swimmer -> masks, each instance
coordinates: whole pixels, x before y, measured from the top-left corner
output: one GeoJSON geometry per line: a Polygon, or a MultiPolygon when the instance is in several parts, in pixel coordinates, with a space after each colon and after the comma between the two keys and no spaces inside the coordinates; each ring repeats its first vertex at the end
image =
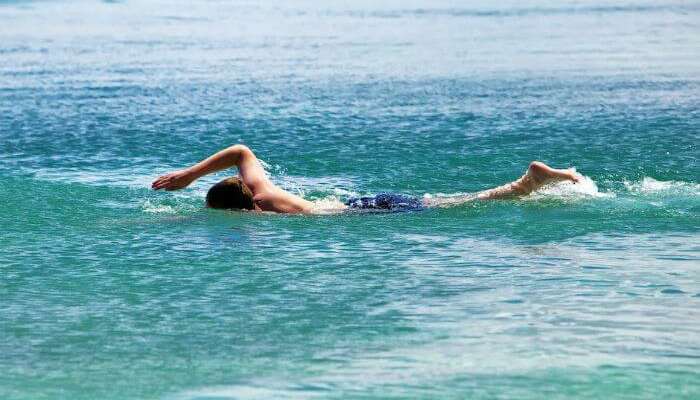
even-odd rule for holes
{"type": "MultiPolygon", "coordinates": [[[[208,158],[188,168],[168,173],[156,179],[151,185],[154,190],[164,189],[170,191],[185,188],[197,179],[208,174],[235,166],[239,169],[239,176],[224,179],[211,187],[206,196],[207,207],[222,209],[247,210],[290,214],[311,214],[325,212],[314,203],[281,189],[269,180],[262,166],[253,152],[246,145],[237,144],[217,152],[208,158]]],[[[470,201],[504,199],[527,195],[547,184],[562,181],[580,182],[583,177],[572,169],[554,169],[541,162],[533,161],[529,166],[525,174],[517,180],[499,187],[479,192],[473,195],[423,199],[397,194],[384,193],[370,197],[351,198],[345,203],[332,208],[336,211],[352,209],[361,210],[382,210],[401,211],[420,210],[427,207],[441,207],[462,204],[470,201]]]]}

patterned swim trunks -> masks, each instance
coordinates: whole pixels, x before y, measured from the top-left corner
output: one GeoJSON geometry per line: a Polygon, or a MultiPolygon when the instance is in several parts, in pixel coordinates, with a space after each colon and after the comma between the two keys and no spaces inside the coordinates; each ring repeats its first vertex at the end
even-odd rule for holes
{"type": "Polygon", "coordinates": [[[422,201],[415,197],[392,193],[380,193],[375,196],[355,197],[348,199],[345,204],[351,209],[362,210],[395,211],[419,211],[425,208],[422,201]]]}

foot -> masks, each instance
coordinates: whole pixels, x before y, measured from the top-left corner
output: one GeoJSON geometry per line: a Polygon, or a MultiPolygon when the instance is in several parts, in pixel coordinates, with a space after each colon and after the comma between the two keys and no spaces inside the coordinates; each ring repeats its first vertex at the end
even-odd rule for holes
{"type": "Polygon", "coordinates": [[[542,185],[553,182],[569,180],[577,184],[582,179],[581,175],[577,173],[572,169],[554,169],[541,162],[535,161],[530,164],[530,165],[526,174],[530,176],[536,184],[542,185]]]}

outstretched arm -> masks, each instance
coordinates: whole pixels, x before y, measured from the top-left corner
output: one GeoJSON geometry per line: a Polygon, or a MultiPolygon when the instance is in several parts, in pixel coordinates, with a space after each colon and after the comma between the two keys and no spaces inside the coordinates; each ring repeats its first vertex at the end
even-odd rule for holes
{"type": "Polygon", "coordinates": [[[205,175],[221,170],[235,166],[239,169],[239,172],[244,183],[255,193],[261,190],[264,185],[270,184],[261,165],[254,154],[248,147],[238,144],[222,150],[202,161],[188,168],[168,173],[156,179],[152,184],[152,189],[178,190],[186,187],[195,180],[205,175]]]}

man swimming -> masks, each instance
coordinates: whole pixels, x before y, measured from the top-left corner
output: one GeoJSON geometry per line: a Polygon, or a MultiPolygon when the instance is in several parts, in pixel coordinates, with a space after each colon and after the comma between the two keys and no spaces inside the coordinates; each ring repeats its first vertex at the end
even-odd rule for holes
{"type": "MultiPolygon", "coordinates": [[[[239,176],[225,179],[212,186],[206,196],[207,207],[222,209],[249,210],[291,214],[310,214],[322,212],[316,204],[286,191],[271,182],[254,153],[244,145],[238,144],[219,151],[206,159],[188,168],[168,173],[156,179],[151,185],[154,190],[164,189],[170,191],[184,188],[197,179],[208,174],[235,166],[239,169],[239,176]]],[[[540,162],[534,161],[529,166],[525,174],[517,180],[499,187],[482,191],[473,195],[442,198],[428,198],[420,199],[406,195],[384,193],[371,197],[353,198],[333,209],[388,210],[399,211],[418,210],[428,207],[456,205],[475,200],[487,200],[511,198],[526,195],[547,184],[562,181],[579,182],[583,177],[572,169],[554,169],[540,162]]]]}

